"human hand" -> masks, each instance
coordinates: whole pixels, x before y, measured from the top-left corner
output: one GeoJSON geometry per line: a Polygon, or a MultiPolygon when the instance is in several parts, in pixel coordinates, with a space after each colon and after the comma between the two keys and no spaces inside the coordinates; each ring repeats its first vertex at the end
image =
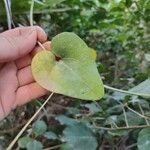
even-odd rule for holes
{"type": "Polygon", "coordinates": [[[38,85],[34,80],[32,76],[31,69],[31,60],[33,56],[36,53],[40,50],[39,48],[35,48],[37,40],[42,43],[44,43],[43,45],[46,49],[50,49],[50,43],[45,41],[48,39],[45,33],[40,27],[35,26],[33,27],[21,27],[17,28],[4,32],[0,34],[0,120],[7,116],[10,112],[10,111],[18,106],[20,106],[34,99],[44,95],[48,92],[47,91],[38,85]]]}

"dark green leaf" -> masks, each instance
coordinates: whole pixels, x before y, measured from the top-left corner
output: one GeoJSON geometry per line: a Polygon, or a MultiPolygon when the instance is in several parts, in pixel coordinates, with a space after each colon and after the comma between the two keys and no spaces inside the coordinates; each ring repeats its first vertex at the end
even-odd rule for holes
{"type": "Polygon", "coordinates": [[[87,107],[91,113],[95,113],[103,111],[102,110],[102,108],[100,108],[94,103],[90,103],[92,104],[85,104],[85,107],[87,107]]]}
{"type": "Polygon", "coordinates": [[[18,140],[18,144],[20,148],[26,148],[28,143],[32,141],[34,139],[29,138],[31,137],[26,136],[24,137],[23,137],[18,140]]]}
{"type": "MultiPolygon", "coordinates": [[[[126,112],[128,122],[129,126],[133,126],[140,125],[142,123],[144,123],[144,119],[139,116],[136,114],[132,112],[126,112]]],[[[121,121],[122,120],[123,121],[124,120],[124,116],[122,113],[118,118],[119,120],[117,121],[121,121]]]]}
{"type": "Polygon", "coordinates": [[[69,114],[78,115],[80,114],[80,110],[77,108],[72,107],[68,107],[67,111],[69,114]]]}
{"type": "Polygon", "coordinates": [[[126,0],[126,6],[129,7],[132,5],[132,0],[126,0]]]}
{"type": "Polygon", "coordinates": [[[77,122],[73,119],[68,117],[67,117],[63,115],[59,115],[61,116],[56,116],[58,117],[54,118],[60,122],[60,124],[65,125],[71,125],[77,122]]]}
{"type": "Polygon", "coordinates": [[[137,147],[138,145],[138,150],[149,150],[150,148],[150,128],[145,128],[147,129],[142,129],[139,134],[138,138],[137,147]]]}
{"type": "Polygon", "coordinates": [[[41,142],[34,140],[33,141],[28,143],[27,146],[27,150],[42,150],[43,145],[42,144],[41,142]]]}
{"type": "Polygon", "coordinates": [[[53,132],[49,131],[45,133],[44,136],[45,137],[50,140],[56,140],[58,138],[56,134],[53,132]]]}
{"type": "Polygon", "coordinates": [[[82,123],[75,123],[75,124],[67,126],[65,130],[63,132],[63,139],[67,142],[65,147],[70,147],[71,150],[96,150],[97,146],[97,141],[91,130],[84,124],[82,123]]]}
{"type": "Polygon", "coordinates": [[[43,121],[36,121],[33,125],[32,127],[33,131],[36,135],[36,136],[41,135],[42,135],[46,132],[47,128],[47,126],[45,122],[43,121]]]}

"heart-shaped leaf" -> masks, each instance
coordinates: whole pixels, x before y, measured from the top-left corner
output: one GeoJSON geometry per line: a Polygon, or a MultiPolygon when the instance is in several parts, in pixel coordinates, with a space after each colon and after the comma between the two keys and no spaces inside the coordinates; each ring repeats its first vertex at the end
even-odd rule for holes
{"type": "Polygon", "coordinates": [[[66,127],[63,132],[63,136],[62,138],[66,143],[63,145],[61,147],[62,150],[67,150],[65,149],[72,150],[96,150],[98,144],[97,143],[96,137],[94,135],[90,128],[88,128],[85,124],[80,122],[81,123],[75,123],[66,127]]]}
{"type": "Polygon", "coordinates": [[[94,60],[91,56],[91,52],[90,48],[86,45],[84,41],[75,34],[73,33],[66,32],[59,34],[52,39],[52,51],[43,51],[38,53],[33,59],[31,67],[32,67],[32,72],[35,79],[41,86],[48,90],[76,98],[88,100],[97,100],[101,98],[104,94],[104,88],[98,72],[96,66],[96,64],[94,60]]]}

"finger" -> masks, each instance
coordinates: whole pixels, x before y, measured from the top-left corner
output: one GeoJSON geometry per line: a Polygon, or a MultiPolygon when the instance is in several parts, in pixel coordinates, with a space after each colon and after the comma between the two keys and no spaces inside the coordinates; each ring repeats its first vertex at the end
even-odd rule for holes
{"type": "Polygon", "coordinates": [[[52,42],[48,41],[46,42],[43,44],[42,44],[44,48],[45,49],[41,48],[43,47],[37,46],[35,48],[31,53],[31,57],[32,59],[35,55],[37,53],[44,50],[51,50],[51,43],[52,42]]]}
{"type": "Polygon", "coordinates": [[[11,108],[15,101],[15,90],[16,90],[18,86],[18,82],[16,78],[16,75],[17,69],[16,65],[12,62],[13,63],[6,63],[4,67],[0,70],[0,119],[3,116],[7,115],[11,110],[11,108]]]}
{"type": "Polygon", "coordinates": [[[26,66],[28,67],[23,68],[18,71],[17,76],[19,84],[20,87],[31,83],[34,82],[34,81],[31,70],[31,66],[26,66]]]}
{"type": "Polygon", "coordinates": [[[3,62],[12,61],[24,56],[31,52],[35,46],[37,41],[38,40],[43,43],[47,39],[46,35],[42,29],[39,27],[35,26],[33,27],[22,27],[14,29],[4,32],[0,34],[0,46],[1,44],[0,51],[0,62],[3,62]]]}
{"type": "Polygon", "coordinates": [[[16,60],[16,65],[18,69],[21,69],[30,65],[31,63],[31,58],[30,54],[29,54],[25,56],[16,60]]]}
{"type": "Polygon", "coordinates": [[[14,107],[24,105],[26,103],[30,102],[30,101],[39,97],[43,96],[48,93],[48,91],[44,89],[36,83],[34,83],[36,82],[32,83],[28,85],[23,86],[18,89],[16,93],[16,101],[14,105],[14,107]]]}
{"type": "Polygon", "coordinates": [[[35,26],[36,28],[37,34],[37,38],[39,42],[43,43],[47,41],[47,36],[45,32],[41,27],[37,26],[35,26]]]}
{"type": "Polygon", "coordinates": [[[2,63],[0,63],[0,70],[2,68],[4,64],[2,63]]]}
{"type": "Polygon", "coordinates": [[[37,26],[30,26],[28,27],[18,27],[14,29],[8,30],[2,33],[4,36],[8,36],[12,38],[20,36],[26,36],[27,33],[31,31],[31,32],[34,31],[37,33],[37,40],[42,43],[46,41],[47,40],[47,36],[43,29],[41,27],[37,26]]]}

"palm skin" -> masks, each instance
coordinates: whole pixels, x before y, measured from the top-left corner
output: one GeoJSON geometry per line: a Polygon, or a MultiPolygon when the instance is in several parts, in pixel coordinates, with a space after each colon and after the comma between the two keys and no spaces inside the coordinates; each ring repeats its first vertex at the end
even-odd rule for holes
{"type": "Polygon", "coordinates": [[[0,34],[0,120],[1,120],[9,114],[11,110],[15,109],[18,106],[20,106],[34,99],[44,95],[48,92],[47,91],[38,85],[34,80],[32,76],[31,69],[31,62],[32,58],[37,52],[41,50],[40,48],[36,47],[35,48],[37,40],[44,44],[43,45],[46,49],[50,49],[50,43],[46,42],[47,38],[45,33],[44,32],[41,28],[36,26],[37,27],[23,27],[17,28],[4,32],[0,34]]]}

